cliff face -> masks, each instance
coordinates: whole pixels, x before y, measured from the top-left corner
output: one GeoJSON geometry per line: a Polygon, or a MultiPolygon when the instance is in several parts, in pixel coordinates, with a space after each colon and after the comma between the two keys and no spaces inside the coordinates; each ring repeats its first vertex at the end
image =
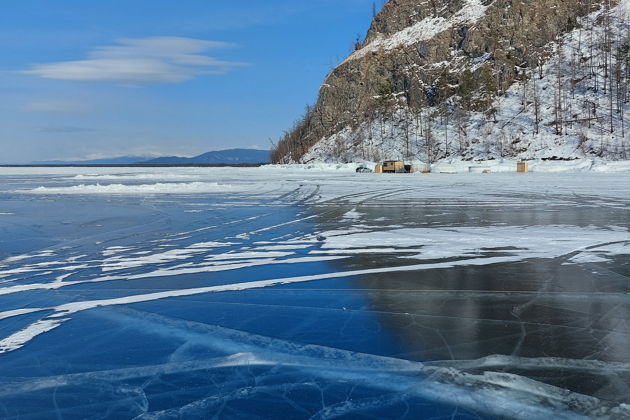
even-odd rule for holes
{"type": "Polygon", "coordinates": [[[392,92],[405,95],[410,103],[415,106],[440,102],[457,92],[462,83],[463,70],[468,69],[473,73],[474,88],[483,88],[484,78],[491,78],[497,89],[502,90],[512,83],[520,67],[534,67],[549,54],[544,47],[575,25],[577,17],[585,15],[589,10],[584,0],[447,0],[424,1],[412,0],[392,0],[386,4],[374,21],[364,44],[329,75],[321,91],[317,106],[326,115],[354,114],[374,105],[372,97],[383,92],[391,81],[392,92]]]}
{"type": "Polygon", "coordinates": [[[352,132],[365,124],[385,119],[404,108],[411,112],[441,113],[442,118],[449,118],[453,112],[479,112],[495,115],[494,101],[528,73],[532,74],[543,66],[555,52],[555,40],[579,26],[580,19],[604,7],[598,0],[389,0],[375,18],[364,42],[328,75],[322,87],[316,104],[285,139],[291,146],[280,144],[274,160],[299,161],[319,141],[342,132],[352,132]]]}

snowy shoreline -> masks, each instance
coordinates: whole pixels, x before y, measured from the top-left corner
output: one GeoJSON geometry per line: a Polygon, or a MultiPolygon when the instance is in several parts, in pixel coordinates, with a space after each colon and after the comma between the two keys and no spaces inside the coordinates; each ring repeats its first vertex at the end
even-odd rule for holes
{"type": "MultiPolygon", "coordinates": [[[[557,176],[559,184],[574,191],[587,192],[596,192],[602,183],[609,185],[622,196],[626,194],[623,181],[630,173],[630,161],[614,161],[583,159],[569,161],[535,160],[528,161],[530,174],[517,173],[517,161],[505,159],[481,161],[468,161],[453,159],[431,164],[431,174],[416,173],[405,176],[354,173],[358,167],[374,168],[375,162],[332,163],[318,162],[302,164],[267,165],[255,168],[192,168],[96,167],[90,168],[58,167],[0,168],[0,176],[7,181],[0,189],[1,193],[36,195],[111,195],[139,196],[160,195],[220,195],[237,197],[253,194],[257,196],[272,195],[281,191],[289,193],[298,187],[316,188],[318,196],[335,197],[346,192],[352,182],[368,190],[376,183],[388,188],[413,188],[422,179],[423,189],[430,185],[445,187],[452,181],[466,182],[470,191],[507,188],[512,193],[525,190],[535,194],[543,178],[557,176]],[[28,184],[18,180],[23,176],[30,178],[28,184]]],[[[422,162],[409,161],[413,166],[426,167],[422,162]]]]}
{"type": "MultiPolygon", "coordinates": [[[[230,167],[210,168],[170,167],[154,168],[127,166],[116,167],[110,166],[84,168],[71,166],[40,167],[36,166],[22,167],[18,166],[14,167],[8,166],[0,167],[0,176],[13,175],[72,175],[72,181],[140,181],[157,180],[178,182],[199,180],[200,175],[207,171],[219,171],[223,172],[235,169],[242,170],[263,171],[281,169],[334,171],[352,171],[361,166],[372,168],[379,162],[363,161],[357,161],[345,163],[321,161],[315,161],[307,163],[269,164],[250,168],[230,167]],[[176,173],[162,173],[164,169],[176,169],[176,173]]],[[[529,172],[559,173],[584,172],[610,173],[630,172],[630,160],[610,160],[595,158],[578,158],[573,160],[533,159],[523,161],[529,163],[529,172]]],[[[468,173],[470,167],[488,167],[493,172],[516,172],[517,159],[463,160],[454,158],[441,160],[430,165],[432,172],[468,173]]],[[[427,165],[423,162],[411,160],[404,163],[427,165]]]]}
{"type": "MultiPolygon", "coordinates": [[[[585,172],[608,173],[630,172],[630,160],[614,161],[599,159],[550,160],[549,160],[537,159],[533,160],[527,160],[530,172],[553,173],[581,173],[585,172]]],[[[512,172],[516,173],[516,166],[519,160],[506,159],[492,160],[476,160],[472,161],[455,159],[447,159],[430,165],[432,173],[468,173],[471,167],[487,168],[492,172],[508,173],[512,172]]],[[[373,168],[377,162],[332,163],[320,162],[312,162],[314,163],[298,164],[266,165],[261,168],[273,168],[315,170],[354,170],[358,167],[362,166],[373,168]]],[[[419,162],[409,162],[415,164],[419,162]]]]}

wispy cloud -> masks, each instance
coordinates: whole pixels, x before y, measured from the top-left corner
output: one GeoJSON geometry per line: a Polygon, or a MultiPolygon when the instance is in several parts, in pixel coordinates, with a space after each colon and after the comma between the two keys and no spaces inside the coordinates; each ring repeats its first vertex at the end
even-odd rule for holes
{"type": "Polygon", "coordinates": [[[91,81],[135,84],[144,83],[176,83],[185,81],[204,74],[224,74],[236,67],[245,65],[245,63],[218,60],[205,54],[208,50],[230,47],[230,43],[179,37],[151,37],[147,38],[121,39],[111,46],[99,47],[90,52],[86,60],[60,62],[35,65],[32,69],[22,72],[50,79],[80,81],[91,81]]]}

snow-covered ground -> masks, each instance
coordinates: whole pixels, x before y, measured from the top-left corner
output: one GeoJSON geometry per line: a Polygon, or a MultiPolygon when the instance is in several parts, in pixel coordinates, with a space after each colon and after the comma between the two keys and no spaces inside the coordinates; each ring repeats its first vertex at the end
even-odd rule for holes
{"type": "Polygon", "coordinates": [[[494,174],[468,173],[469,161],[437,164],[432,174],[386,175],[355,173],[356,165],[271,166],[254,168],[0,168],[0,239],[0,408],[7,418],[29,415],[81,417],[93,412],[116,418],[220,415],[245,416],[263,412],[273,416],[330,418],[342,415],[416,417],[430,413],[436,417],[489,418],[621,418],[630,415],[626,389],[630,380],[628,278],[630,274],[630,173],[601,162],[539,162],[528,175],[507,171],[515,162],[487,162],[494,174]],[[94,405],[80,402],[96,397],[94,405]]]}

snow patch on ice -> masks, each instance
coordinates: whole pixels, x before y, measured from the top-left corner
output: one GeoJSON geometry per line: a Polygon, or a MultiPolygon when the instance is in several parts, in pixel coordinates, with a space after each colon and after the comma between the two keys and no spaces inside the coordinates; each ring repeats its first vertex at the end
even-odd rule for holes
{"type": "Polygon", "coordinates": [[[27,254],[17,255],[5,258],[5,259],[0,261],[5,264],[8,263],[12,263],[34,258],[38,258],[54,256],[55,255],[54,251],[50,250],[43,251],[37,252],[33,254],[27,254]]]}
{"type": "MultiPolygon", "coordinates": [[[[396,253],[404,253],[403,258],[411,258],[423,260],[434,260],[456,258],[480,257],[480,264],[484,260],[493,261],[493,255],[499,254],[511,256],[513,260],[522,260],[532,258],[556,258],[602,244],[617,242],[616,246],[607,245],[593,249],[592,253],[605,252],[611,255],[622,253],[630,253],[630,232],[622,230],[611,230],[592,227],[582,227],[567,225],[547,225],[545,226],[504,226],[429,228],[411,228],[362,232],[346,231],[334,231],[321,233],[326,239],[322,248],[332,254],[343,255],[349,251],[387,252],[387,249],[373,249],[374,245],[383,244],[396,244],[396,253]],[[410,257],[407,253],[421,251],[410,257]]],[[[580,262],[579,258],[570,261],[580,262]]]]}
{"type": "Polygon", "coordinates": [[[236,189],[232,185],[220,184],[213,182],[193,182],[191,183],[162,183],[135,185],[111,184],[107,185],[95,184],[91,185],[83,184],[65,187],[39,187],[29,190],[19,190],[14,192],[18,193],[35,194],[141,194],[194,194],[205,193],[232,192],[236,189]]]}
{"type": "MultiPolygon", "coordinates": [[[[55,290],[76,285],[118,281],[128,281],[164,277],[238,270],[247,268],[285,264],[298,264],[331,261],[342,259],[347,257],[337,255],[303,256],[288,258],[295,253],[289,252],[257,252],[227,253],[207,257],[205,261],[199,263],[187,262],[177,265],[171,265],[136,274],[117,274],[122,270],[135,269],[146,266],[162,265],[188,259],[197,253],[190,253],[185,250],[173,250],[174,252],[167,254],[157,254],[139,258],[130,257],[106,260],[101,267],[103,272],[110,272],[110,275],[73,281],[63,281],[72,274],[57,277],[54,282],[21,284],[5,287],[0,287],[0,296],[39,290],[55,290]]],[[[15,270],[10,274],[20,274],[30,272],[27,270],[15,270]]],[[[81,265],[73,268],[81,269],[81,265]]],[[[65,270],[66,266],[58,269],[65,270]]]]}
{"type": "Polygon", "coordinates": [[[283,251],[265,251],[253,250],[251,251],[233,252],[210,256],[205,259],[208,261],[212,261],[248,259],[269,258],[280,258],[287,257],[294,254],[293,252],[283,251]]]}
{"type": "Polygon", "coordinates": [[[102,267],[102,272],[140,267],[147,265],[162,264],[187,259],[198,253],[203,252],[204,249],[193,250],[185,249],[175,249],[159,253],[151,254],[139,257],[132,256],[124,257],[113,257],[103,260],[102,267]]]}
{"type": "Polygon", "coordinates": [[[130,173],[128,174],[79,174],[72,177],[69,179],[78,180],[94,181],[105,180],[182,180],[196,180],[201,178],[201,175],[189,174],[165,173],[130,173]]]}
{"type": "MultiPolygon", "coordinates": [[[[608,262],[611,260],[610,259],[597,255],[590,253],[580,253],[570,258],[569,261],[576,264],[597,263],[608,262]]],[[[565,265],[569,265],[568,261],[565,265]]]]}
{"type": "MultiPolygon", "coordinates": [[[[66,318],[60,318],[56,319],[48,319],[40,320],[13,334],[1,340],[0,341],[0,354],[16,350],[20,348],[37,336],[52,330],[56,328],[68,319],[66,318]]],[[[1,317],[4,314],[0,314],[1,317]]]]}
{"type": "Polygon", "coordinates": [[[37,308],[33,309],[34,308],[23,308],[25,309],[20,309],[7,311],[0,313],[0,320],[4,319],[18,316],[41,311],[41,310],[37,308]]]}
{"type": "Polygon", "coordinates": [[[260,246],[256,248],[257,250],[262,251],[273,251],[294,250],[298,250],[308,248],[312,246],[311,244],[290,244],[286,245],[270,245],[260,246]]]}
{"type": "Polygon", "coordinates": [[[353,209],[344,214],[344,219],[346,219],[357,220],[361,218],[363,214],[357,211],[356,208],[353,209]]]}
{"type": "Polygon", "coordinates": [[[609,262],[613,256],[626,255],[630,255],[630,241],[626,242],[621,242],[603,245],[594,248],[590,248],[586,251],[580,253],[569,260],[575,263],[594,263],[609,262]]]}
{"type": "Polygon", "coordinates": [[[192,249],[207,249],[205,250],[216,248],[226,247],[231,246],[238,245],[237,243],[231,242],[225,242],[212,241],[208,242],[200,242],[189,245],[185,248],[192,249]]]}

